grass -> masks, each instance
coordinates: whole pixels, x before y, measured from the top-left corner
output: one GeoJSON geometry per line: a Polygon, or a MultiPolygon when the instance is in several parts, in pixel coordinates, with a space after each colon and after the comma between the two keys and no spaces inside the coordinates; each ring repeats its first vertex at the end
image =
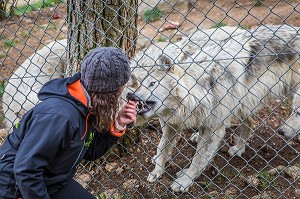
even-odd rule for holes
{"type": "Polygon", "coordinates": [[[1,98],[4,92],[4,88],[5,86],[4,81],[0,81],[0,96],[1,98]]]}
{"type": "Polygon", "coordinates": [[[254,6],[258,7],[263,5],[262,1],[264,0],[255,0],[255,2],[254,6]]]}
{"type": "Polygon", "coordinates": [[[0,54],[0,59],[1,59],[5,57],[5,54],[0,54]]]}
{"type": "Polygon", "coordinates": [[[212,28],[218,28],[222,27],[227,26],[227,23],[223,21],[219,22],[216,22],[215,25],[212,26],[212,28]]]}
{"type": "Polygon", "coordinates": [[[163,17],[164,15],[163,11],[162,11],[158,9],[149,9],[151,10],[147,10],[145,11],[143,16],[146,21],[146,22],[150,23],[159,19],[163,17]]]}
{"type": "Polygon", "coordinates": [[[260,181],[258,187],[262,190],[264,190],[271,185],[271,180],[272,182],[273,178],[268,172],[269,171],[261,171],[258,175],[257,177],[259,180],[260,181]]]}
{"type": "Polygon", "coordinates": [[[30,36],[29,32],[25,30],[26,31],[22,31],[21,34],[21,36],[24,38],[28,38],[30,36]]]}
{"type": "Polygon", "coordinates": [[[13,9],[13,13],[18,16],[28,13],[32,12],[33,11],[38,10],[42,8],[51,7],[63,1],[64,0],[40,0],[34,3],[28,3],[24,5],[18,6],[17,7],[13,9]]]}
{"type": "MultiPolygon", "coordinates": [[[[2,115],[0,115],[0,124],[3,123],[4,119],[4,116],[2,115]]],[[[2,144],[0,139],[0,146],[2,144]]]]}
{"type": "Polygon", "coordinates": [[[16,46],[16,42],[17,43],[15,40],[7,40],[3,42],[4,48],[6,48],[6,49],[10,47],[16,46]]]}
{"type": "Polygon", "coordinates": [[[247,30],[251,29],[251,26],[247,25],[243,26],[240,26],[242,30],[243,29],[247,30]]]}
{"type": "Polygon", "coordinates": [[[205,180],[204,178],[202,182],[201,183],[202,188],[203,186],[203,189],[207,189],[211,188],[213,184],[212,184],[210,180],[205,178],[205,180]]]}
{"type": "Polygon", "coordinates": [[[230,170],[222,171],[221,175],[226,179],[229,180],[237,176],[238,174],[238,172],[234,169],[232,170],[230,170]]]}
{"type": "Polygon", "coordinates": [[[0,39],[7,39],[7,36],[5,34],[1,34],[0,37],[0,39]]]}
{"type": "Polygon", "coordinates": [[[167,38],[165,36],[161,35],[159,35],[157,42],[163,42],[167,41],[167,38]]]}

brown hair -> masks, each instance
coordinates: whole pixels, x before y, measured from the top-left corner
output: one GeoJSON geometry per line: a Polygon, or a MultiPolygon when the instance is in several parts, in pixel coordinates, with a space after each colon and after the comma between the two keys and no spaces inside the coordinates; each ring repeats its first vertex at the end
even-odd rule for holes
{"type": "Polygon", "coordinates": [[[119,104],[120,90],[106,93],[102,93],[96,92],[90,93],[91,99],[92,110],[93,114],[95,117],[95,121],[94,125],[97,131],[101,132],[109,130],[112,123],[118,112],[119,106],[119,104]]]}

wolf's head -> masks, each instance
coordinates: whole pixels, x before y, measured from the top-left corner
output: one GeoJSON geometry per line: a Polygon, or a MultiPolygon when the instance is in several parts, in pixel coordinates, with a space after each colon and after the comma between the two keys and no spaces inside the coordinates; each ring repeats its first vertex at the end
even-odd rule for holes
{"type": "Polygon", "coordinates": [[[137,55],[131,63],[132,73],[131,79],[128,84],[127,93],[127,99],[131,99],[139,102],[138,105],[138,114],[146,118],[151,118],[155,116],[161,115],[172,109],[176,108],[176,89],[178,76],[182,73],[181,69],[175,66],[174,62],[181,53],[180,49],[173,45],[170,45],[162,49],[154,46],[147,49],[145,52],[137,54],[137,55]]]}

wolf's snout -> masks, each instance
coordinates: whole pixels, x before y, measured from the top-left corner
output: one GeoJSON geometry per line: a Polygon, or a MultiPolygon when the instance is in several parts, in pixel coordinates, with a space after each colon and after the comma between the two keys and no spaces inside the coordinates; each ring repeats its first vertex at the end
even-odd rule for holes
{"type": "Polygon", "coordinates": [[[285,134],[283,130],[281,129],[279,129],[278,132],[280,135],[284,135],[285,134]]]}
{"type": "Polygon", "coordinates": [[[128,92],[130,93],[127,93],[126,98],[129,102],[129,100],[136,101],[141,101],[141,99],[132,92],[128,92]]]}

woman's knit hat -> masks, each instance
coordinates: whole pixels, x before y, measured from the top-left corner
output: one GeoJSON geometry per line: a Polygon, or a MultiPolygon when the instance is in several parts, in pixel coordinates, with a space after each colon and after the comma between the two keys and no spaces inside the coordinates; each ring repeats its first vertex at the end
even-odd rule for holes
{"type": "Polygon", "coordinates": [[[96,92],[105,93],[115,91],[117,90],[127,83],[130,77],[131,73],[129,65],[127,56],[120,50],[116,48],[112,47],[98,47],[88,52],[84,58],[81,67],[81,81],[86,90],[92,92],[96,92]]]}

